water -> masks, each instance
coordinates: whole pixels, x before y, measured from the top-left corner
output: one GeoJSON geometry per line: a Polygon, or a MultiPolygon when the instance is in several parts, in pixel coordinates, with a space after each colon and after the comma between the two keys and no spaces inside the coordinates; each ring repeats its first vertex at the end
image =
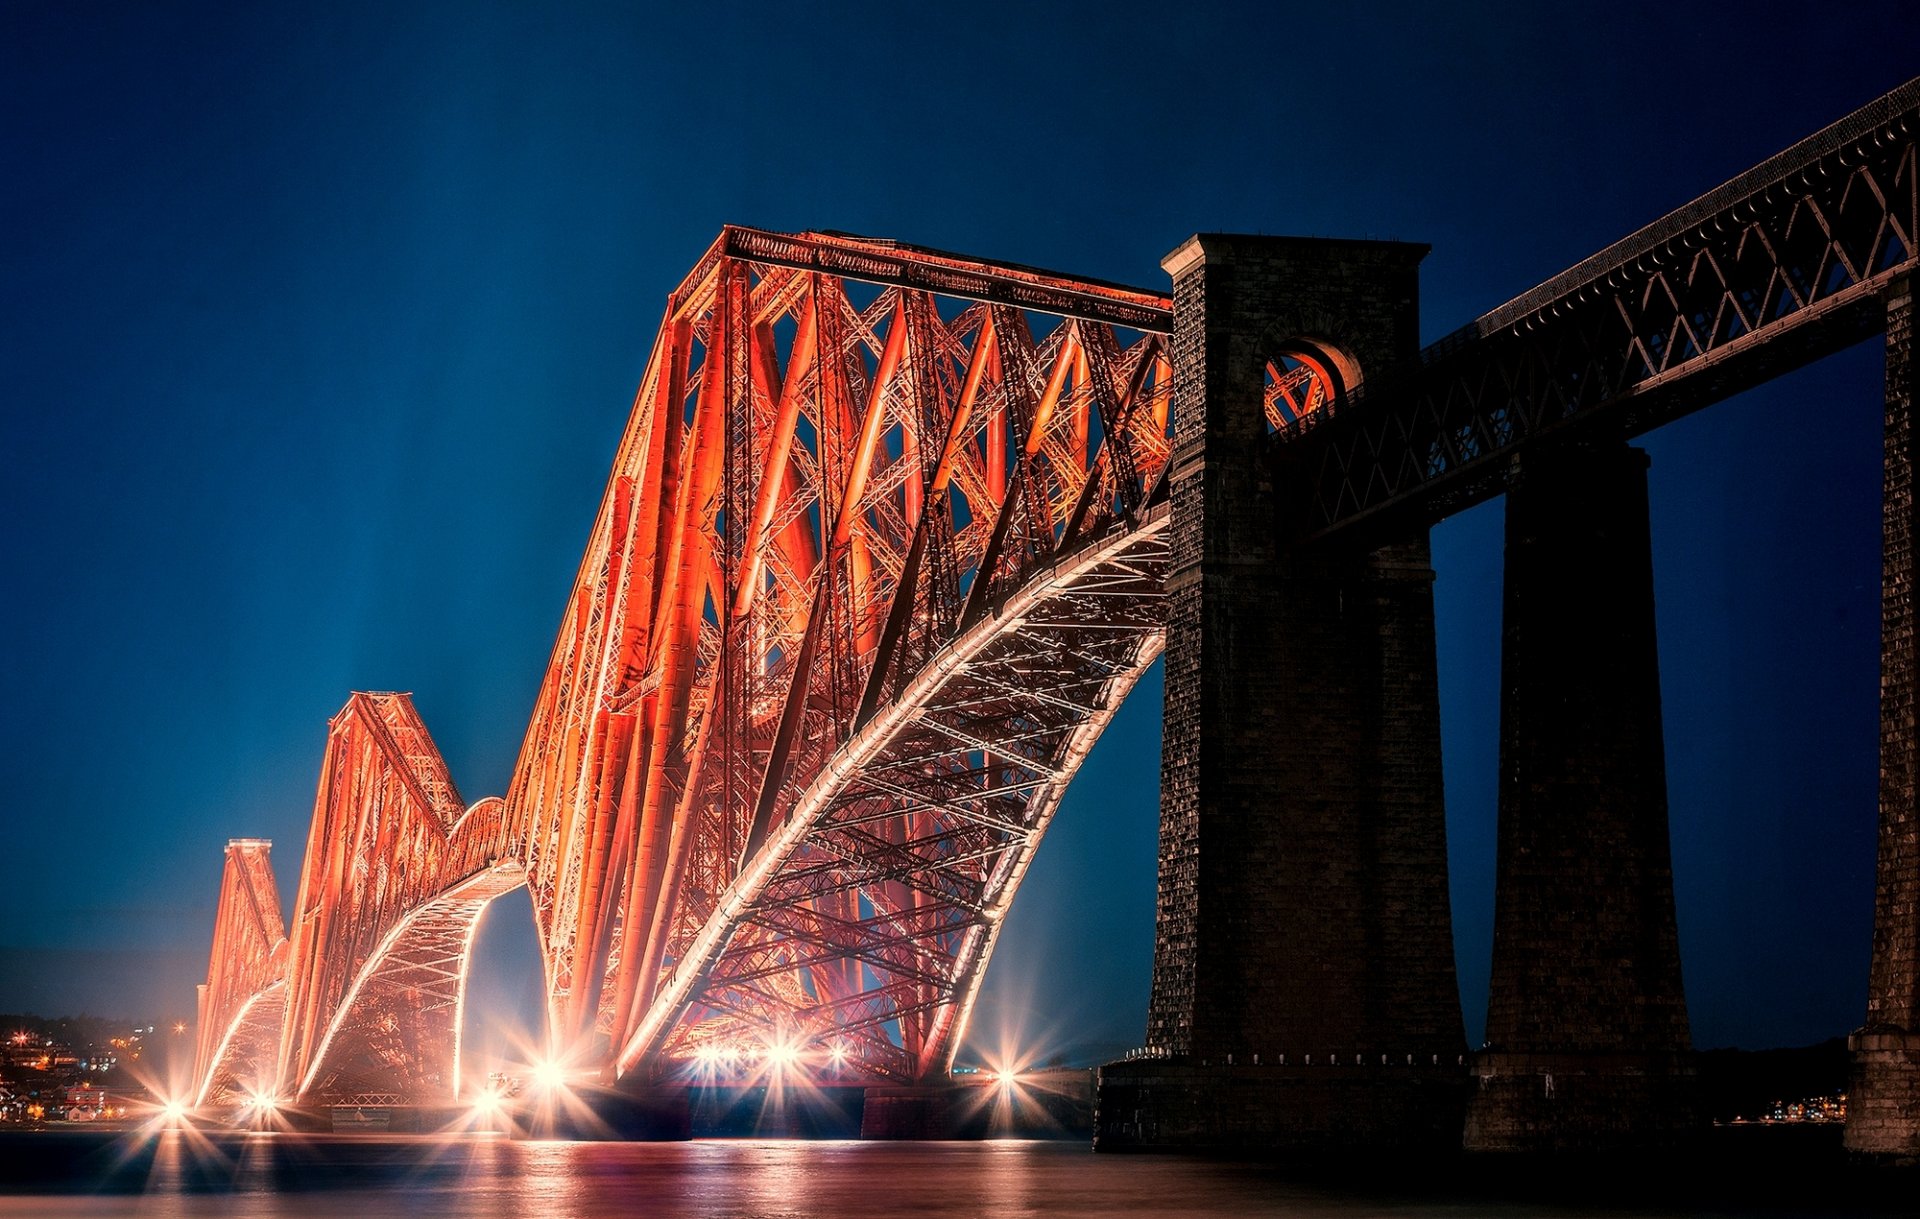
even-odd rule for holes
{"type": "Polygon", "coordinates": [[[1816,1156],[1827,1184],[1794,1170],[1789,1184],[1772,1153],[1651,1172],[1630,1183],[1612,1172],[1546,1170],[1526,1176],[1461,1165],[1393,1174],[1387,1164],[1295,1168],[1170,1156],[1096,1156],[1078,1143],[1020,1141],[912,1143],[734,1140],[675,1143],[570,1143],[478,1138],[200,1135],[174,1132],[135,1140],[60,1134],[0,1136],[0,1216],[314,1217],[447,1216],[633,1217],[728,1216],[744,1219],[995,1216],[1285,1216],[1295,1219],[1374,1216],[1774,1216],[1915,1214],[1920,1184],[1910,1175],[1864,1179],[1816,1156]]]}

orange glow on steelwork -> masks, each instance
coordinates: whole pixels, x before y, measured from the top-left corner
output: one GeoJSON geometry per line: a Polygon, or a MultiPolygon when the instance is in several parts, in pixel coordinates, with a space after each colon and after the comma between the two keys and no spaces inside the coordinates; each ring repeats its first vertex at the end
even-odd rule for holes
{"type": "Polygon", "coordinates": [[[261,839],[233,839],[227,844],[207,980],[199,989],[196,1047],[193,1070],[195,1104],[229,1102],[248,1089],[242,1080],[257,1080],[276,1070],[282,1009],[269,995],[282,990],[288,961],[288,943],[270,857],[271,842],[261,839]]]}
{"type": "Polygon", "coordinates": [[[681,1064],[733,1073],[718,1045],[761,1059],[775,1029],[797,1046],[839,1045],[832,1067],[873,1079],[925,1079],[946,1070],[1008,902],[1066,784],[1114,708],[1158,651],[1171,381],[1165,297],[878,240],[728,228],[670,298],[507,799],[513,837],[524,839],[535,914],[549,969],[549,1021],[560,1041],[605,1043],[620,1074],[681,1064]]]}
{"type": "Polygon", "coordinates": [[[488,875],[507,852],[498,800],[465,805],[407,695],[356,693],[332,721],[294,919],[286,1021],[277,1076],[294,1096],[344,1096],[400,1090],[416,1100],[452,1099],[456,1090],[458,1031],[453,1024],[465,978],[464,952],[474,923],[490,898],[514,886],[517,877],[488,875]],[[375,886],[363,880],[372,865],[389,880],[375,886]],[[467,900],[446,901],[469,885],[467,900]]]}
{"type": "MultiPolygon", "coordinates": [[[[193,1095],[209,1107],[256,1087],[295,1103],[316,1099],[459,1100],[462,1010],[474,927],[492,897],[526,883],[546,972],[546,1059],[599,1084],[696,1072],[730,1080],[786,1070],[865,1081],[926,1082],[949,1071],[1005,916],[1069,780],[1164,641],[1173,424],[1172,303],[1165,295],[871,238],[726,227],[668,297],[505,796],[464,805],[407,694],[355,693],[330,728],[289,938],[261,840],[230,844],[198,1022],[193,1095]]],[[[1592,258],[1435,345],[1367,426],[1322,426],[1369,406],[1353,359],[1318,336],[1248,353],[1270,425],[1286,436],[1303,540],[1382,512],[1461,507],[1501,488],[1496,471],[1535,430],[1514,420],[1550,406],[1554,426],[1641,426],[1688,408],[1785,334],[1791,363],[1847,335],[1916,258],[1910,85],[1833,128],[1615,246],[1611,271],[1592,258]],[[1669,308],[1691,292],[1731,321],[1696,333],[1669,308]],[[1767,227],[1811,216],[1787,247],[1767,227]],[[1526,403],[1483,387],[1531,385],[1526,403]]],[[[1036,1073],[1002,1046],[991,1091],[1018,1097],[1036,1073]]]]}
{"type": "MultiPolygon", "coordinates": [[[[599,1081],[694,1068],[711,1076],[926,1080],[948,1069],[1006,910],[1070,777],[1161,645],[1172,389],[1166,296],[884,241],[727,227],[670,298],[506,797],[465,806],[406,694],[356,693],[331,723],[290,935],[283,934],[264,843],[234,844],[199,1026],[198,1095],[235,1104],[248,1083],[298,1103],[440,1103],[457,1098],[466,962],[479,912],[498,893],[527,882],[547,971],[547,1060],[599,1081]]],[[[533,1078],[553,1098],[569,1091],[545,1066],[533,1078]]]]}
{"type": "Polygon", "coordinates": [[[467,960],[480,915],[493,898],[524,883],[504,834],[502,801],[490,798],[465,808],[407,695],[360,693],[332,720],[291,939],[285,933],[265,840],[239,839],[229,844],[207,983],[202,987],[194,1093],[198,1104],[256,1111],[248,1095],[286,1096],[319,1103],[441,1103],[456,1098],[467,960]]]}

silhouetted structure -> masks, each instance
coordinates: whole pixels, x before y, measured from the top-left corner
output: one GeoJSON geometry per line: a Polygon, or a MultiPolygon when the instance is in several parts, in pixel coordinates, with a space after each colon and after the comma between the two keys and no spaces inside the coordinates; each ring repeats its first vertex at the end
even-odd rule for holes
{"type": "Polygon", "coordinates": [[[1915,81],[1419,353],[1388,341],[1392,303],[1412,318],[1412,255],[1405,247],[1198,236],[1167,259],[1175,280],[1176,443],[1158,943],[1147,1053],[1102,1072],[1101,1146],[1247,1142],[1278,1146],[1456,1144],[1461,1126],[1442,1118],[1459,1022],[1452,995],[1434,730],[1431,604],[1421,585],[1429,523],[1490,496],[1508,493],[1498,881],[1488,1044],[1473,1060],[1463,1142],[1481,1151],[1669,1145],[1699,1120],[1673,912],[1643,455],[1625,441],[1665,421],[1883,330],[1889,346],[1882,825],[1872,995],[1859,1035],[1849,1147],[1864,1153],[1920,1153],[1920,817],[1915,808],[1911,274],[1916,262],[1915,81]],[[1261,443],[1258,404],[1276,435],[1261,443]]]}

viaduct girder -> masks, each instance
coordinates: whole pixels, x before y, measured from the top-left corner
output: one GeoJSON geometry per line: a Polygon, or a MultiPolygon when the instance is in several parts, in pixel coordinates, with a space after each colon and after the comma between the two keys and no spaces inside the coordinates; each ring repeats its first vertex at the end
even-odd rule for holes
{"type": "Polygon", "coordinates": [[[1317,536],[1407,515],[1433,520],[1502,493],[1511,461],[1526,445],[1600,433],[1628,438],[1884,330],[1887,286],[1920,263],[1920,190],[1916,176],[1916,133],[1920,131],[1920,81],[1916,79],[1426,348],[1413,372],[1370,379],[1349,394],[1325,394],[1326,408],[1277,414],[1276,458],[1291,492],[1283,525],[1298,536],[1317,536]]]}

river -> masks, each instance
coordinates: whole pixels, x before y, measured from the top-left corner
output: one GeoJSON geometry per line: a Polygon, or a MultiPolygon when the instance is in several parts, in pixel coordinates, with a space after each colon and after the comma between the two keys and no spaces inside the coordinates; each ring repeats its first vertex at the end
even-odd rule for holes
{"type": "Polygon", "coordinates": [[[1095,1155],[1080,1143],[1020,1141],[904,1143],[708,1139],[681,1143],[544,1142],[487,1137],[365,1137],[226,1134],[214,1137],[175,1131],[132,1138],[51,1133],[0,1136],[0,1216],[284,1217],[290,1219],[455,1216],[539,1216],[543,1219],[728,1216],[741,1219],[1020,1216],[1283,1216],[1300,1219],[1371,1216],[1741,1216],[1888,1215],[1916,1213],[1915,1177],[1846,1173],[1826,1149],[1747,1149],[1635,1175],[1604,1166],[1513,1171],[1488,1164],[1398,1167],[1388,1162],[1279,1166],[1188,1157],[1095,1155]]]}

